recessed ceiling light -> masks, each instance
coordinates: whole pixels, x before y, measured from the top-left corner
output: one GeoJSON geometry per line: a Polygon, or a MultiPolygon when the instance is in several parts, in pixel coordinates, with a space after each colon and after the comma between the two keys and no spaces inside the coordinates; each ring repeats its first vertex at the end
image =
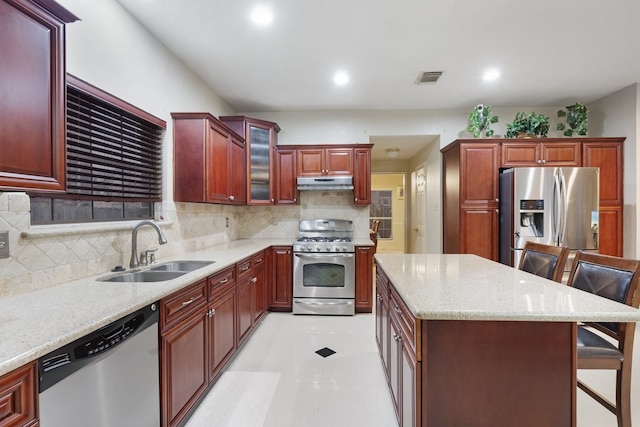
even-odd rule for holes
{"type": "Polygon", "coordinates": [[[265,26],[271,24],[273,20],[273,15],[272,11],[268,8],[264,6],[256,6],[251,13],[251,18],[254,23],[261,26],[265,26]]]}
{"type": "Polygon", "coordinates": [[[499,78],[500,76],[500,71],[497,69],[490,69],[485,72],[483,76],[483,80],[488,81],[493,81],[499,78]]]}
{"type": "Polygon", "coordinates": [[[349,81],[349,77],[347,73],[343,71],[338,71],[334,76],[334,83],[341,86],[346,85],[349,81]]]}

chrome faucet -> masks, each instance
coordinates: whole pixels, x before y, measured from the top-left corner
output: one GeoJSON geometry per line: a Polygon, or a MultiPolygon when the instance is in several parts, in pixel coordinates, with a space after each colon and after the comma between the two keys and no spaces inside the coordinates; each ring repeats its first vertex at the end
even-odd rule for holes
{"type": "Polygon", "coordinates": [[[139,265],[137,253],[137,237],[138,231],[142,226],[147,225],[152,226],[157,232],[160,246],[167,243],[166,238],[163,233],[160,227],[156,223],[151,221],[146,220],[140,222],[133,228],[132,235],[131,251],[130,268],[137,268],[139,265]]]}

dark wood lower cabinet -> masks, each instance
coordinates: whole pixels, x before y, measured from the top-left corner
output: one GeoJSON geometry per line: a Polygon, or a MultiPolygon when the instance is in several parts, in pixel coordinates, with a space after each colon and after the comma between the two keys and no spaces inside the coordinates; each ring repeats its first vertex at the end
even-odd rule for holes
{"type": "Polygon", "coordinates": [[[389,375],[389,331],[390,327],[389,310],[389,301],[390,295],[388,287],[388,280],[384,274],[380,272],[376,272],[376,312],[375,316],[376,330],[376,338],[382,361],[384,370],[388,378],[389,375]]]}
{"type": "Polygon", "coordinates": [[[271,279],[269,285],[269,310],[274,311],[292,312],[293,268],[293,255],[291,246],[275,246],[270,249],[271,256],[270,269],[271,267],[270,275],[271,279]]]}
{"type": "Polygon", "coordinates": [[[38,425],[37,414],[37,361],[28,364],[0,377],[0,427],[33,427],[38,425]]]}
{"type": "Polygon", "coordinates": [[[254,272],[252,280],[252,285],[255,289],[254,294],[255,294],[254,319],[254,323],[258,322],[266,313],[268,307],[267,296],[267,292],[266,273],[264,268],[254,272]]]}
{"type": "Polygon", "coordinates": [[[372,313],[373,303],[372,299],[373,289],[373,246],[357,246],[355,254],[355,279],[356,283],[355,296],[355,308],[356,312],[372,313]]]}
{"type": "Polygon", "coordinates": [[[255,288],[251,286],[251,278],[246,278],[237,284],[237,290],[238,294],[237,303],[238,307],[237,312],[237,329],[238,345],[244,341],[250,330],[253,322],[252,305],[252,301],[255,297],[251,295],[255,290],[255,288]]]}
{"type": "Polygon", "coordinates": [[[213,380],[234,353],[236,349],[236,330],[235,326],[236,312],[236,290],[233,283],[229,290],[214,299],[207,312],[209,319],[208,331],[209,339],[209,381],[213,380]]]}
{"type": "Polygon", "coordinates": [[[266,252],[262,251],[222,270],[173,294],[162,299],[160,303],[161,358],[161,427],[171,427],[183,424],[186,416],[191,412],[231,359],[243,341],[249,336],[257,322],[265,315],[267,307],[267,261],[266,252]]]}
{"type": "Polygon", "coordinates": [[[163,427],[170,427],[178,425],[206,388],[209,382],[207,359],[207,324],[206,307],[203,308],[161,335],[161,357],[162,423],[163,427]]]}

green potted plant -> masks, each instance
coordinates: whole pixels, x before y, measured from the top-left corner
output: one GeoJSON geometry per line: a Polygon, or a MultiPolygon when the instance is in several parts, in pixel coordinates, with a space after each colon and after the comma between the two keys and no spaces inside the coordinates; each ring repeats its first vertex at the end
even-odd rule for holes
{"type": "Polygon", "coordinates": [[[490,137],[494,135],[494,131],[490,128],[490,124],[498,122],[498,115],[492,115],[491,110],[489,105],[478,104],[469,115],[469,124],[467,128],[467,131],[473,134],[475,138],[480,138],[483,134],[487,137],[490,137]]]}
{"type": "Polygon", "coordinates": [[[556,130],[563,131],[564,136],[570,137],[575,135],[578,136],[587,136],[587,122],[588,124],[587,110],[586,106],[578,102],[574,104],[566,107],[566,111],[560,109],[557,113],[558,118],[565,118],[566,126],[565,123],[558,122],[556,130]]]}
{"type": "Polygon", "coordinates": [[[506,125],[506,137],[514,138],[517,137],[546,137],[549,130],[549,118],[541,114],[518,112],[515,117],[514,121],[506,125]]]}

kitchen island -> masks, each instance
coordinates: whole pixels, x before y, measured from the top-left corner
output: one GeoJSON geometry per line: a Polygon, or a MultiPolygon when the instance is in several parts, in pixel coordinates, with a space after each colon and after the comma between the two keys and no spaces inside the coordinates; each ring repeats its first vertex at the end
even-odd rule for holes
{"type": "Polygon", "coordinates": [[[404,254],[377,254],[376,301],[376,335],[400,425],[445,426],[495,426],[499,425],[538,426],[576,426],[576,324],[580,321],[640,321],[640,311],[474,255],[404,254]]]}

